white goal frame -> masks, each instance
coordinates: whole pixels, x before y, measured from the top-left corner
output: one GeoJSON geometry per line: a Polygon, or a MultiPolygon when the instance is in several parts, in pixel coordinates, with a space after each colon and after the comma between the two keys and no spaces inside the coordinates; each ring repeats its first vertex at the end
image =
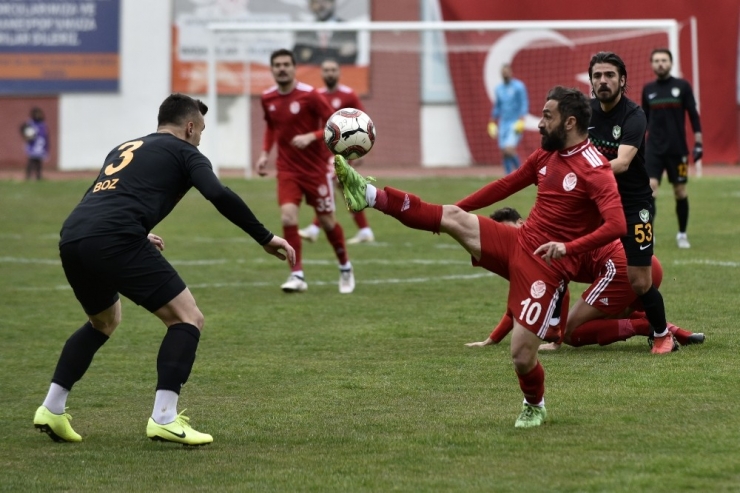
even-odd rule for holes
{"type": "MultiPolygon", "coordinates": [[[[680,23],[674,19],[643,19],[639,20],[507,21],[411,21],[322,23],[321,30],[328,31],[390,32],[471,31],[501,31],[551,29],[555,30],[602,29],[652,29],[666,32],[668,39],[668,48],[675,54],[680,54],[679,41],[680,23]]],[[[216,41],[218,33],[237,32],[265,32],[312,31],[317,27],[315,22],[289,22],[285,23],[271,22],[260,23],[254,22],[212,22],[207,25],[208,30],[207,83],[208,87],[206,101],[209,107],[210,119],[214,124],[209,126],[208,147],[208,154],[217,175],[220,167],[218,148],[218,112],[216,82],[216,41]]],[[[247,122],[245,143],[247,160],[251,160],[252,150],[250,113],[251,97],[247,96],[246,101],[247,122]]],[[[674,56],[673,73],[681,77],[680,56],[674,56]]],[[[252,178],[252,162],[247,162],[245,166],[245,178],[252,178]]],[[[692,49],[692,66],[697,67],[696,52],[692,49]]],[[[698,88],[698,79],[694,79],[694,86],[698,88]]],[[[701,173],[700,163],[697,167],[697,174],[701,173]]],[[[699,77],[695,69],[694,76],[699,77]]]]}

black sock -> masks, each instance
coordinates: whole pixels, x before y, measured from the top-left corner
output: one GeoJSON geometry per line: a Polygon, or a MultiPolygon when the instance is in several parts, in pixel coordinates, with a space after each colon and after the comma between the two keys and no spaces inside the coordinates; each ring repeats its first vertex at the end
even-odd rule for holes
{"type": "Polygon", "coordinates": [[[689,208],[688,197],[684,197],[686,198],[676,200],[676,212],[678,220],[679,232],[684,233],[686,232],[688,220],[689,212],[689,208]]]}
{"type": "Polygon", "coordinates": [[[182,386],[186,383],[190,374],[195,358],[200,335],[200,331],[195,326],[185,323],[178,323],[170,326],[162,342],[158,355],[157,362],[158,380],[156,390],[169,390],[179,394],[182,386]]]}
{"type": "Polygon", "coordinates": [[[665,330],[667,325],[663,297],[657,288],[653,285],[647,292],[639,297],[643,305],[646,316],[654,332],[660,333],[665,330]]]}
{"type": "Polygon", "coordinates": [[[93,328],[92,324],[89,321],[69,337],[65,344],[56,367],[52,380],[52,382],[57,384],[66,389],[71,391],[73,385],[82,378],[89,367],[95,354],[110,337],[93,328]]]}

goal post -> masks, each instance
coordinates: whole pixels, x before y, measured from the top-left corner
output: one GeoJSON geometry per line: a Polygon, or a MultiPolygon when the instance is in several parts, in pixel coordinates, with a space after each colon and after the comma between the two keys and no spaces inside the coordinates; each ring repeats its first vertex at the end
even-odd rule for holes
{"type": "MultiPolygon", "coordinates": [[[[557,84],[576,87],[589,94],[587,71],[590,56],[597,51],[615,51],[624,59],[628,69],[628,96],[640,103],[642,85],[654,78],[649,62],[650,51],[658,47],[668,47],[674,54],[673,75],[681,76],[680,36],[681,24],[672,18],[655,20],[387,22],[320,23],[321,32],[356,32],[360,47],[367,53],[351,66],[342,64],[342,82],[355,88],[379,132],[376,145],[366,159],[369,167],[376,163],[379,167],[460,166],[501,164],[500,150],[484,131],[493,102],[493,88],[500,80],[500,68],[503,63],[511,64],[515,76],[526,84],[529,92],[530,108],[520,152],[523,158],[539,146],[539,109],[549,88],[557,84]],[[430,85],[446,79],[451,89],[446,96],[437,97],[430,85]]],[[[273,84],[269,70],[269,53],[275,49],[293,47],[297,33],[318,31],[316,22],[214,22],[208,24],[207,87],[208,121],[212,122],[204,136],[205,150],[217,171],[226,168],[243,168],[245,177],[250,177],[255,156],[260,152],[264,127],[259,99],[260,92],[273,84]],[[226,77],[239,82],[229,95],[219,89],[226,77]],[[230,59],[224,60],[224,52],[231,46],[230,59]]],[[[298,65],[298,79],[318,87],[322,86],[317,67],[298,65]]]]}

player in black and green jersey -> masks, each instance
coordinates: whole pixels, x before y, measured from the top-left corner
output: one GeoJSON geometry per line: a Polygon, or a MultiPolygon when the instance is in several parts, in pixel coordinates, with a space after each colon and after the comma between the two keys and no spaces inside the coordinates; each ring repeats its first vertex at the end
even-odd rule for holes
{"type": "Polygon", "coordinates": [[[121,305],[119,293],[156,315],[168,327],[157,357],[157,380],[154,408],[145,430],[149,438],[191,445],[204,445],[213,441],[211,435],[196,431],[188,424],[188,418],[176,412],[180,390],[190,375],[204,320],[192,294],[173,267],[159,252],[164,249],[164,241],[150,231],[171,212],[182,197],[194,186],[224,216],[247,233],[270,254],[294,264],[295,252],[284,239],[274,235],[261,224],[241,198],[222,184],[215,175],[210,162],[198,149],[207,108],[202,102],[180,94],[171,94],[159,107],[157,132],[124,142],[108,154],[99,175],[63,224],[59,246],[63,269],[70,285],[89,320],[67,340],[57,364],[47,396],[35,414],[34,425],[56,441],[79,442],[83,438],[71,428],[65,409],[68,394],[74,384],[82,378],[96,353],[107,341],[121,321],[121,305]]]}
{"type": "Polygon", "coordinates": [[[654,49],[651,55],[651,65],[658,79],[645,85],[642,94],[642,107],[647,117],[648,125],[646,163],[654,198],[655,198],[664,170],[673,186],[678,222],[677,244],[679,248],[691,248],[686,235],[689,212],[689,206],[686,186],[688,179],[688,148],[686,134],[685,116],[687,112],[694,134],[693,162],[702,159],[703,149],[700,119],[691,85],[685,80],[671,76],[672,54],[667,48],[654,49]]]}
{"type": "Polygon", "coordinates": [[[589,69],[589,77],[595,98],[591,100],[592,115],[588,131],[590,140],[605,157],[609,160],[616,178],[627,223],[627,235],[621,238],[627,258],[628,277],[633,289],[644,306],[645,312],[654,332],[653,354],[668,353],[678,348],[678,344],[668,330],[663,299],[657,288],[653,285],[651,267],[654,246],[652,220],[653,213],[652,192],[644,162],[645,132],[647,124],[644,112],[638,105],[626,97],[627,81],[626,66],[619,56],[611,52],[599,52],[591,58],[589,69]]]}

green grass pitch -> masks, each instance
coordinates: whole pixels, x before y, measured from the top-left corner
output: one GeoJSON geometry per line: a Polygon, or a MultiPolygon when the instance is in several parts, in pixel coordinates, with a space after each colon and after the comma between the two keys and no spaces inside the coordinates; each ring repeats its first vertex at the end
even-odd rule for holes
{"type": "MultiPolygon", "coordinates": [[[[408,229],[376,211],[367,211],[378,242],[348,247],[358,281],[354,295],[338,295],[336,261],[323,235],[318,244],[303,244],[308,292],[288,296],[278,289],[289,273],[287,267],[268,255],[193,190],[154,232],[166,239],[165,254],[191,288],[206,319],[194,371],[179,400],[195,428],[214,435],[213,445],[192,450],[147,440],[144,431],[153,400],[157,352],[165,327],[149,313],[124,299],[122,324],[74,389],[68,402],[74,428],[84,437],[82,444],[56,444],[33,428],[33,412],[42,401],[64,340],[85,321],[58,262],[57,238],[61,223],[88,186],[89,180],[0,183],[0,491],[295,491],[332,492],[397,491],[727,492],[740,490],[740,332],[738,325],[740,290],[740,178],[701,178],[690,182],[690,251],[675,248],[676,219],[670,185],[664,182],[658,204],[656,252],[666,270],[662,290],[670,322],[707,335],[707,342],[661,358],[650,355],[644,337],[605,347],[566,348],[540,357],[546,371],[548,422],[539,429],[514,429],[522,398],[509,358],[508,343],[488,348],[465,348],[464,343],[485,338],[504,310],[507,283],[469,264],[467,254],[448,237],[408,229]]],[[[451,203],[484,185],[484,178],[379,179],[379,183],[414,192],[429,202],[451,203]]],[[[268,227],[281,234],[273,180],[228,180],[227,184],[242,196],[268,227]]],[[[527,213],[534,197],[531,187],[505,202],[527,213]]],[[[341,209],[338,214],[348,237],[356,231],[349,215],[341,209]]],[[[302,207],[302,226],[310,220],[309,210],[302,207]]]]}

